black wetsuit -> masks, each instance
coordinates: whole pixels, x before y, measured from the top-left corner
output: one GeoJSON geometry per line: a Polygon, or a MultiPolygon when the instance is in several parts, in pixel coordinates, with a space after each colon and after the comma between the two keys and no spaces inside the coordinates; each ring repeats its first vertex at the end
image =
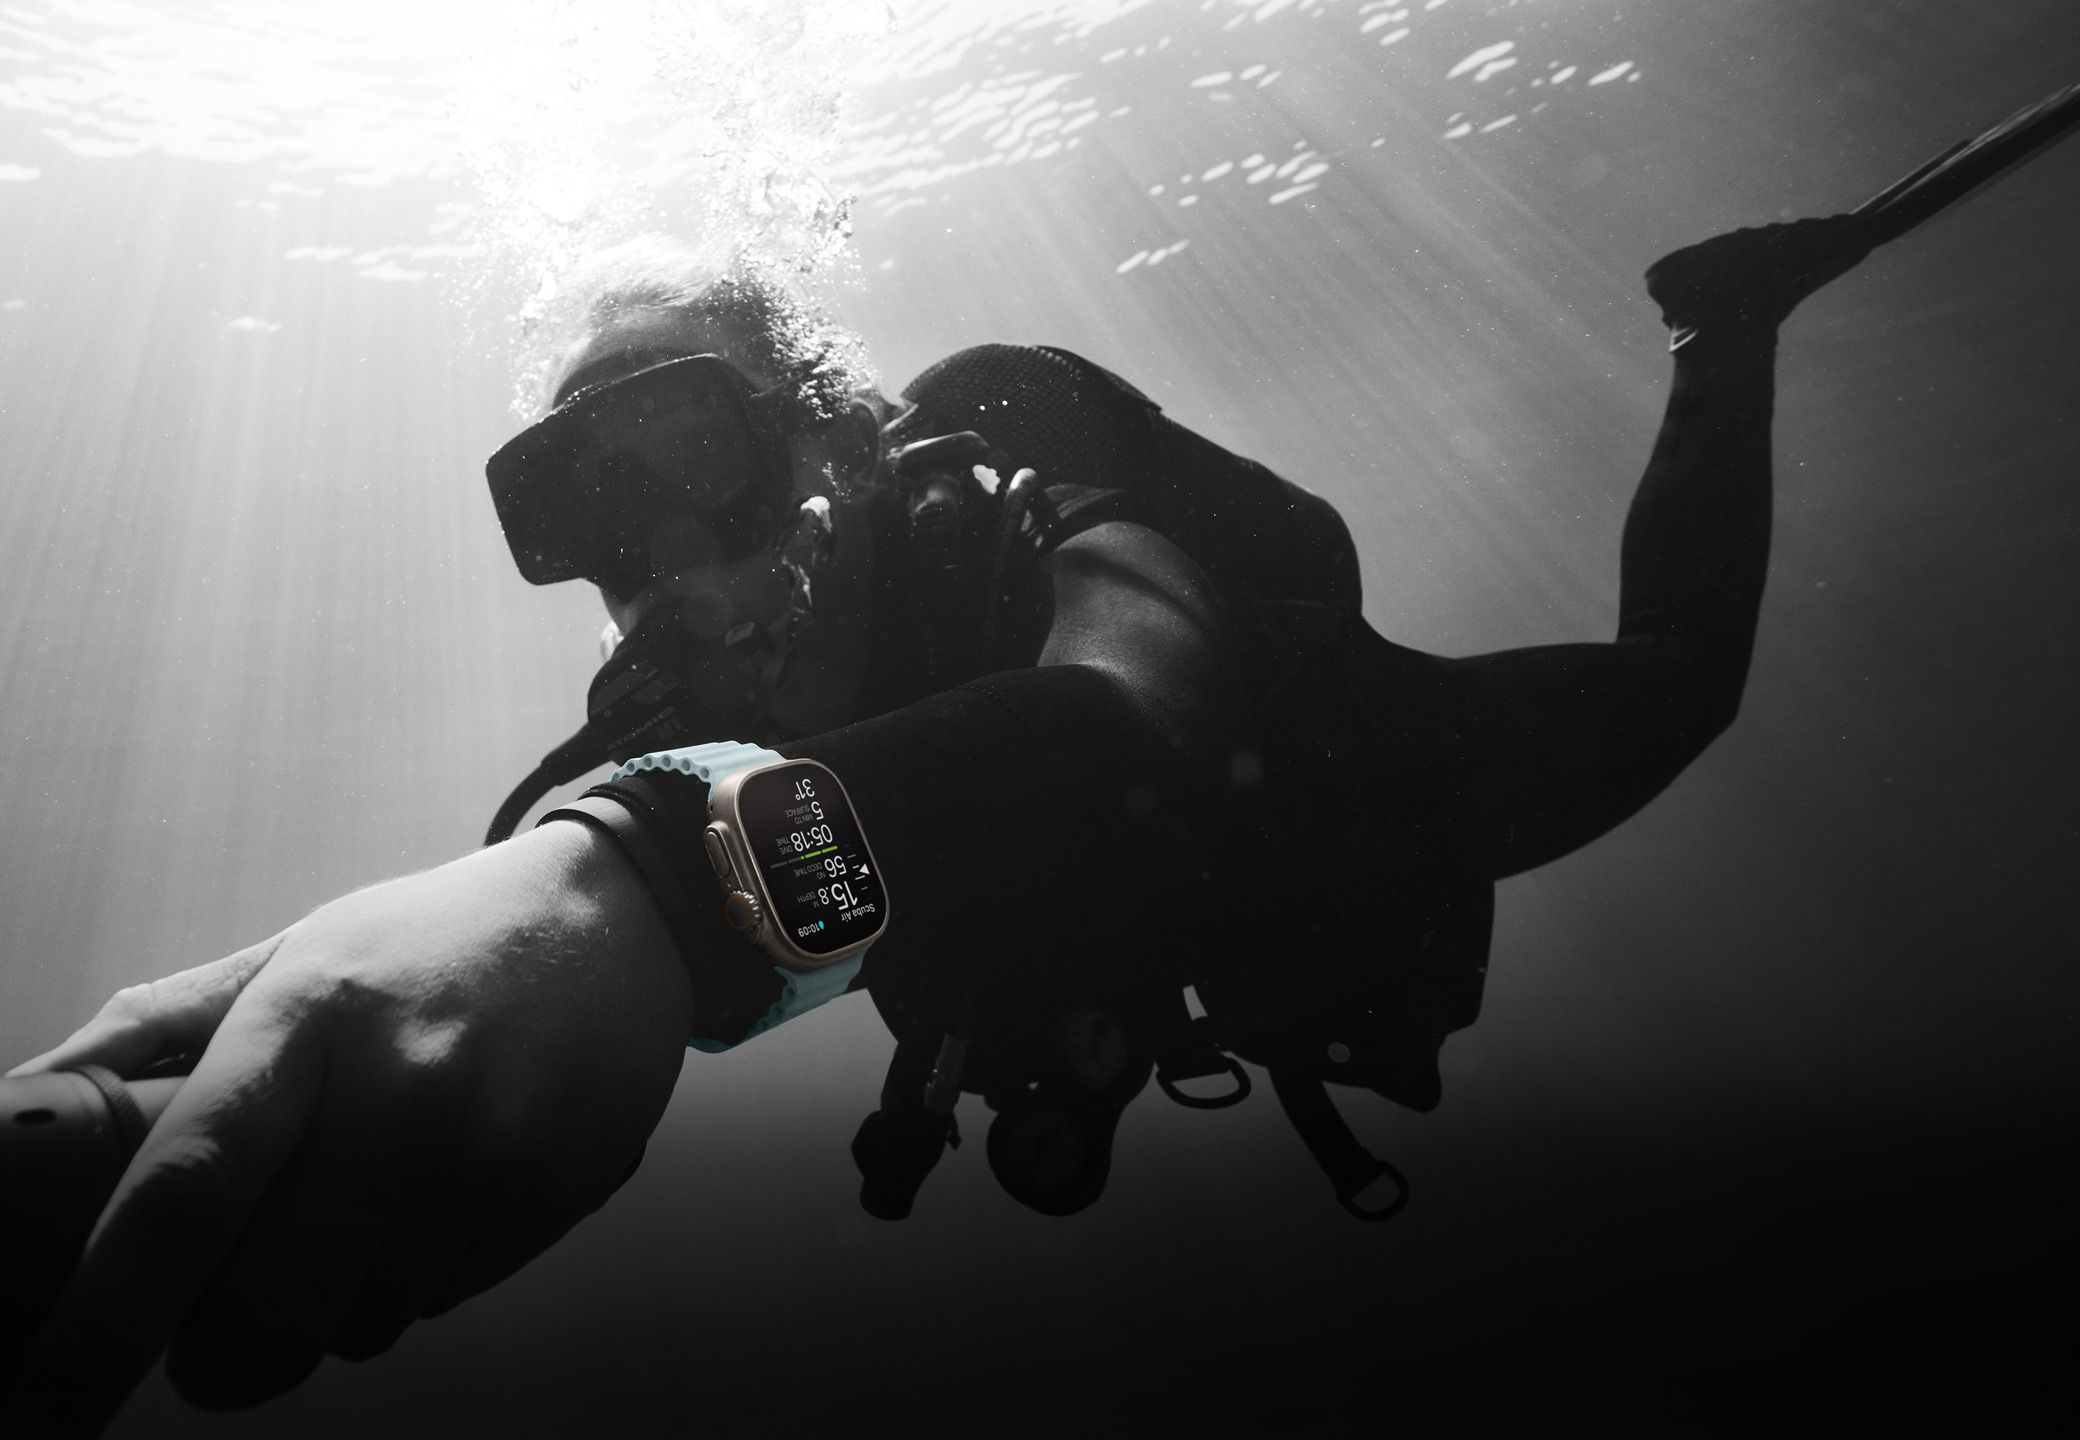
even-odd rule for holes
{"type": "MultiPolygon", "coordinates": [[[[1662,790],[1736,715],[1767,570],[1773,346],[1767,334],[1733,334],[1679,351],[1667,415],[1625,525],[1618,630],[1613,642],[1544,646],[1450,660],[1390,644],[1364,623],[1351,538],[1329,504],[1178,426],[1117,377],[1064,352],[994,345],[952,356],[910,385],[891,442],[973,430],[1045,479],[1053,511],[1004,544],[1019,506],[967,479],[960,526],[923,525],[899,498],[875,508],[875,644],[858,723],[774,747],[825,762],[843,777],[889,881],[891,920],[859,976],[900,1043],[880,1103],[855,1142],[871,1213],[900,1217],[951,1135],[951,1116],[930,1107],[942,1040],[972,1038],[960,1082],[995,1108],[990,1159],[1007,1188],[1048,1213],[1069,1213],[1097,1196],[1118,1111],[1144,1083],[1232,1072],[1240,1096],[1248,1077],[1220,1052],[1259,1063],[1346,1206],[1388,1167],[1362,1150],[1328,1099],[1324,1082],[1359,1084],[1420,1110],[1439,1103],[1441,1042],[1479,1013],[1496,879],[1554,859],[1614,827],[1662,790]],[[1080,664],[1034,665],[1049,638],[1055,582],[1036,559],[1071,535],[1114,519],[1166,535],[1210,580],[1248,717],[1239,731],[1216,705],[1153,706],[1129,677],[1080,664]],[[1061,1077],[1117,1051],[1124,1033],[1128,1063],[1094,1090],[1061,1077]],[[1049,1149],[1067,1127],[1090,1163],[1063,1168],[1049,1149]],[[1187,1017],[1187,984],[1208,1015],[1187,1017]]],[[[778,981],[716,919],[712,941],[694,942],[697,1036],[740,1037],[778,994],[778,981]]],[[[652,771],[602,788],[650,822],[692,889],[713,901],[700,842],[707,793],[693,777],[652,771]]]]}
{"type": "MultiPolygon", "coordinates": [[[[1438,1045],[1478,1013],[1497,856],[1482,853],[1456,815],[1479,737],[1472,692],[1445,662],[1387,643],[1363,622],[1357,558],[1347,529],[1328,503],[1188,431],[1119,379],[1065,352],[988,345],[936,364],[904,393],[911,406],[889,429],[892,443],[972,429],[1042,476],[1054,511],[1003,569],[1001,614],[989,637],[924,635],[933,620],[976,615],[996,526],[970,522],[950,595],[934,592],[893,519],[877,527],[876,657],[861,708],[876,718],[778,748],[824,761],[843,776],[894,886],[895,921],[861,976],[899,1036],[933,970],[987,955],[990,1007],[1005,1016],[1043,1009],[1079,990],[1194,984],[1217,1020],[1222,1045],[1253,1060],[1340,1053],[1325,1070],[1423,1109],[1436,1103],[1438,1045]],[[1203,569],[1217,588],[1254,720],[1243,745],[1151,731],[1106,679],[1083,667],[1030,668],[1047,633],[1046,590],[1033,561],[1070,535],[1109,520],[1129,520],[1162,532],[1203,569]]],[[[697,780],[654,775],[614,786],[675,833],[695,886],[709,883],[697,841],[706,799],[697,780]]]]}

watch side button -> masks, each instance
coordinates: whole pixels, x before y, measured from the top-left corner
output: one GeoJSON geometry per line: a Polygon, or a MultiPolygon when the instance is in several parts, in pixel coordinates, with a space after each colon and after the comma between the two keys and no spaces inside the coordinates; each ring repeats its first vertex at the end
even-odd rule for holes
{"type": "Polygon", "coordinates": [[[740,890],[730,892],[724,901],[724,917],[731,928],[747,935],[757,928],[761,917],[759,904],[754,896],[740,890]]]}
{"type": "Polygon", "coordinates": [[[712,868],[720,881],[726,886],[734,886],[734,876],[718,830],[715,826],[711,825],[704,830],[704,847],[712,868]]]}

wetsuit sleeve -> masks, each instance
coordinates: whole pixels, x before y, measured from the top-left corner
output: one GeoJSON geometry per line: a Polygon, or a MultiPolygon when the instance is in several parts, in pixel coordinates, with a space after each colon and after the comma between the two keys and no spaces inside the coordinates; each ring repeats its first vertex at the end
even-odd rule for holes
{"type": "MultiPolygon", "coordinates": [[[[867,983],[976,947],[1023,948],[1131,931],[1153,915],[1197,906],[1210,877],[1201,861],[1220,831],[1225,795],[1200,743],[1160,731],[1122,685],[1091,666],[1071,664],[991,674],[887,714],[777,747],[790,758],[812,758],[829,766],[842,779],[887,880],[892,922],[861,977],[867,983]]],[[[681,855],[698,856],[707,788],[694,777],[658,770],[602,786],[639,806],[681,855]]],[[[704,867],[686,869],[690,883],[713,885],[704,867]]]]}

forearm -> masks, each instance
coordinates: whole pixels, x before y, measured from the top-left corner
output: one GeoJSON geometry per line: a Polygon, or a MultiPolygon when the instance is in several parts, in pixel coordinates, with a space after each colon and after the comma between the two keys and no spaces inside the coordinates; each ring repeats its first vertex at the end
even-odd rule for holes
{"type": "Polygon", "coordinates": [[[571,937],[610,933],[626,965],[641,968],[640,983],[687,1026],[691,1021],[694,999],[686,966],[643,877],[616,844],[593,826],[554,820],[505,844],[537,846],[537,853],[530,858],[531,872],[544,892],[561,897],[562,924],[571,937]]]}

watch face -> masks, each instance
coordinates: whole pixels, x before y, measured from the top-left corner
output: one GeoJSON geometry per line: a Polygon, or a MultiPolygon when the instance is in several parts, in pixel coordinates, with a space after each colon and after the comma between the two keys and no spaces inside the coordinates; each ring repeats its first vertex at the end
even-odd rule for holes
{"type": "Polygon", "coordinates": [[[858,823],[832,772],[811,761],[794,761],[747,776],[736,793],[736,811],[745,849],[758,867],[774,925],[795,947],[813,956],[826,955],[871,937],[886,918],[886,896],[858,823]]]}

